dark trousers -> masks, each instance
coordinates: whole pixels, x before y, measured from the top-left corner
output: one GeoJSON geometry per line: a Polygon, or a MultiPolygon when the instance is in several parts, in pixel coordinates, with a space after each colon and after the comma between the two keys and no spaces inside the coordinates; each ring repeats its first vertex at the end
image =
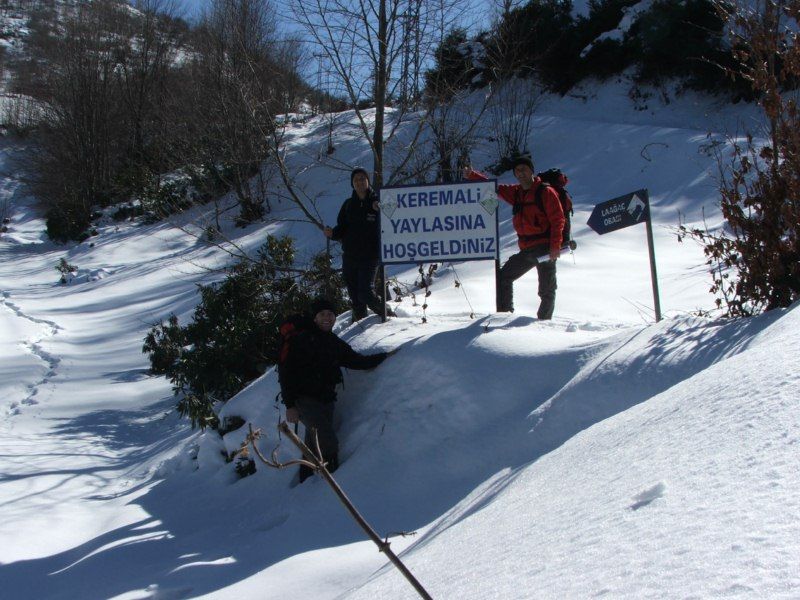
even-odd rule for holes
{"type": "Polygon", "coordinates": [[[351,302],[354,321],[366,317],[368,307],[377,314],[382,314],[381,304],[374,291],[374,282],[378,267],[378,262],[374,260],[355,259],[344,256],[343,261],[343,275],[351,302]]]}
{"type": "Polygon", "coordinates": [[[511,256],[499,271],[499,289],[498,308],[500,312],[513,312],[514,308],[513,297],[513,283],[536,266],[538,274],[538,294],[541,300],[537,313],[538,318],[544,320],[551,319],[553,315],[557,285],[556,272],[556,262],[547,260],[541,262],[536,258],[548,252],[548,248],[536,247],[523,250],[511,256]]]}
{"type": "MultiPolygon", "coordinates": [[[[338,467],[338,440],[334,428],[334,402],[322,403],[311,397],[300,397],[295,400],[295,405],[300,414],[300,419],[305,428],[305,443],[316,455],[318,445],[322,455],[322,460],[328,463],[327,470],[333,473],[338,467]]],[[[301,464],[300,471],[300,478],[301,482],[313,473],[312,469],[301,464]]]]}

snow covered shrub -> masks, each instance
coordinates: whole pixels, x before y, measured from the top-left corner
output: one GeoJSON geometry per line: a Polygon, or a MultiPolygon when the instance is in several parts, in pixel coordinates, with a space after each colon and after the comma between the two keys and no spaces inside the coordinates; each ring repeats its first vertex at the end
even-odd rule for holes
{"type": "Polygon", "coordinates": [[[181,327],[174,316],[165,324],[156,325],[146,336],[143,351],[149,355],[153,372],[164,372],[173,384],[176,395],[180,397],[177,408],[181,414],[190,418],[194,427],[218,426],[213,407],[218,402],[225,402],[263,372],[265,367],[276,362],[279,343],[278,327],[287,314],[304,311],[317,294],[324,293],[344,311],[343,282],[324,255],[315,257],[307,269],[295,268],[295,247],[291,237],[277,238],[270,236],[254,258],[244,258],[228,269],[226,277],[220,282],[200,287],[201,300],[189,324],[181,327]]]}
{"type": "Polygon", "coordinates": [[[189,187],[189,182],[185,179],[172,179],[158,184],[156,182],[151,194],[142,198],[142,203],[146,210],[152,213],[157,217],[162,218],[172,214],[180,212],[188,208],[192,205],[192,199],[189,187]]]}
{"type": "Polygon", "coordinates": [[[788,306],[800,298],[800,134],[800,111],[796,94],[790,91],[800,77],[800,49],[797,45],[800,15],[800,0],[761,1],[756,9],[723,7],[730,19],[737,66],[731,76],[740,76],[750,83],[765,117],[767,140],[761,142],[749,134],[744,143],[734,145],[732,163],[728,165],[721,155],[719,161],[721,174],[720,203],[726,226],[720,231],[682,227],[681,235],[697,239],[703,244],[713,278],[712,293],[718,294],[717,303],[730,316],[748,316],[758,312],[788,306]]]}
{"type": "Polygon", "coordinates": [[[61,284],[67,284],[75,273],[78,271],[78,267],[74,265],[68,263],[66,259],[62,257],[59,261],[59,264],[54,268],[61,274],[60,281],[61,284]]]}

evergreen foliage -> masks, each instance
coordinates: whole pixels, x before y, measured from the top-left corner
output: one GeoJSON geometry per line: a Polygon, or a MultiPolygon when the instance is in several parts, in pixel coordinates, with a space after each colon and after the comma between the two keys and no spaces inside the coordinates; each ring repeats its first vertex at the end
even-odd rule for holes
{"type": "Polygon", "coordinates": [[[49,208],[45,213],[46,227],[47,234],[50,239],[62,243],[72,240],[82,241],[88,237],[88,230],[91,224],[91,207],[84,202],[69,202],[65,201],[49,208]]]}
{"type": "Polygon", "coordinates": [[[568,0],[532,0],[526,4],[506,12],[500,22],[487,41],[488,64],[492,66],[494,73],[488,80],[496,79],[498,75],[502,77],[538,75],[547,82],[553,82],[561,79],[563,73],[570,70],[570,39],[574,32],[574,21],[571,15],[572,3],[568,0]]]}
{"type": "Polygon", "coordinates": [[[577,54],[574,58],[576,62],[574,82],[576,82],[586,77],[592,77],[602,80],[620,73],[636,62],[636,56],[631,47],[622,40],[607,38],[598,39],[605,33],[613,30],[618,26],[624,15],[624,10],[638,4],[638,0],[591,0],[589,4],[589,14],[577,20],[575,33],[577,54]]]}
{"type": "Polygon", "coordinates": [[[627,11],[640,4],[639,0],[590,0],[588,15],[575,18],[571,15],[572,3],[568,0],[531,0],[504,13],[493,30],[480,33],[470,40],[460,30],[445,39],[436,55],[436,66],[429,74],[429,82],[447,83],[448,89],[462,89],[476,78],[483,81],[536,76],[550,89],[563,94],[583,79],[591,77],[601,79],[620,74],[630,67],[634,67],[634,82],[641,84],[660,84],[671,77],[681,80],[690,88],[716,93],[724,90],[740,98],[744,91],[741,79],[725,77],[724,69],[731,66],[730,49],[724,34],[724,20],[716,9],[713,0],[658,0],[638,15],[625,34],[615,37],[601,37],[619,26],[627,11]],[[462,49],[481,43],[486,46],[486,64],[473,60],[468,63],[462,49]]]}
{"type": "Polygon", "coordinates": [[[307,271],[294,268],[296,249],[290,237],[277,238],[270,236],[253,259],[242,259],[228,269],[225,278],[218,283],[199,287],[201,300],[189,324],[180,327],[176,316],[154,326],[147,335],[142,350],[149,355],[152,373],[167,375],[173,384],[176,395],[180,396],[178,411],[190,419],[194,427],[218,426],[214,405],[229,399],[262,373],[267,366],[276,362],[280,342],[278,327],[287,314],[306,311],[315,295],[324,294],[336,305],[339,312],[344,311],[343,282],[325,254],[314,256],[307,271]]]}
{"type": "Polygon", "coordinates": [[[468,88],[473,78],[479,72],[472,51],[475,42],[470,41],[466,30],[462,28],[456,28],[447,34],[434,53],[434,66],[425,73],[425,86],[426,94],[430,97],[442,101],[446,100],[454,91],[468,88]]]}
{"type": "Polygon", "coordinates": [[[646,83],[659,83],[668,78],[675,77],[684,79],[689,87],[702,90],[713,91],[726,86],[725,72],[718,65],[730,65],[730,50],[725,46],[723,33],[725,23],[710,0],[683,0],[679,2],[668,0],[659,0],[633,24],[626,38],[626,42],[637,57],[637,80],[646,83]]]}

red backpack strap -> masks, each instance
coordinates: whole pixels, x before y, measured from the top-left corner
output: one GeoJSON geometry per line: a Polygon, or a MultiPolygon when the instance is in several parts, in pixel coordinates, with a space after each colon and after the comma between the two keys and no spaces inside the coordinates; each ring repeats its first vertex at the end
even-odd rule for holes
{"type": "Polygon", "coordinates": [[[288,321],[279,326],[279,331],[282,337],[282,342],[278,359],[278,364],[281,365],[285,362],[289,351],[289,342],[291,338],[295,336],[298,332],[294,323],[288,321]]]}

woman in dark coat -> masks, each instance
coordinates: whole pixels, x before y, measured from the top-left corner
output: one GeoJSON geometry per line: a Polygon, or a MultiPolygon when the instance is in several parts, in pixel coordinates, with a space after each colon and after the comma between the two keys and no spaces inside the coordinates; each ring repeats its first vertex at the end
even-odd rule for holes
{"type": "Polygon", "coordinates": [[[343,254],[342,264],[344,277],[352,307],[352,320],[356,321],[366,317],[368,307],[377,314],[382,314],[381,304],[374,290],[374,283],[379,264],[379,241],[380,237],[379,200],[377,193],[371,187],[368,174],[365,169],[358,167],[351,172],[352,195],[343,204],[338,214],[336,227],[326,227],[323,232],[327,238],[342,242],[343,254]]]}

